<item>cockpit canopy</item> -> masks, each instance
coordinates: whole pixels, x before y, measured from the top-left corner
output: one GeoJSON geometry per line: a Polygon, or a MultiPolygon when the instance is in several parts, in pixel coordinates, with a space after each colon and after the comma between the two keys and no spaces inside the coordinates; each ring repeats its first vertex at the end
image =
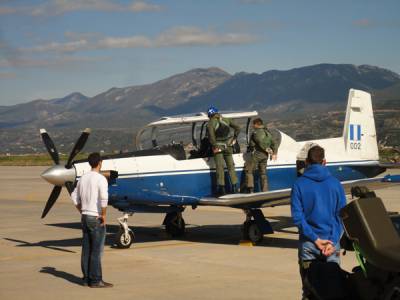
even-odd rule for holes
{"type": "MultiPolygon", "coordinates": [[[[211,156],[207,151],[205,143],[207,143],[207,123],[209,119],[206,113],[191,114],[164,117],[143,127],[138,133],[135,141],[137,150],[150,149],[158,149],[170,154],[179,160],[211,156]]],[[[257,110],[248,112],[221,112],[223,117],[232,119],[241,127],[241,131],[238,137],[238,145],[235,150],[235,153],[244,152],[246,151],[251,132],[251,119],[258,116],[257,110]]],[[[274,134],[279,134],[277,130],[274,134]]]]}

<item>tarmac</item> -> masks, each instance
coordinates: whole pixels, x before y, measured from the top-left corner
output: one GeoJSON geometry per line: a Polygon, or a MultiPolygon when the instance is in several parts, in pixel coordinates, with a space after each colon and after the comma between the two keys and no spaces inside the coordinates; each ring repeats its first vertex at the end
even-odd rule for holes
{"type": "MultiPolygon", "coordinates": [[[[184,213],[187,229],[185,237],[179,240],[169,239],[161,225],[164,216],[159,214],[137,214],[130,217],[129,224],[135,233],[135,244],[129,249],[112,248],[114,234],[118,229],[116,218],[122,214],[111,207],[108,212],[107,238],[103,261],[103,275],[105,280],[115,284],[113,289],[93,289],[81,286],[80,256],[81,236],[79,214],[73,206],[65,189],[56,204],[44,220],[40,219],[41,212],[53,187],[39,177],[45,167],[0,167],[1,192],[0,197],[1,220],[0,225],[0,299],[166,299],[301,299],[301,287],[297,261],[297,231],[291,223],[289,206],[264,209],[264,213],[273,224],[276,233],[266,236],[262,245],[254,246],[241,240],[240,227],[245,218],[242,211],[228,208],[201,207],[194,210],[188,207],[184,213]]],[[[400,186],[377,190],[388,211],[400,211],[400,186]]],[[[353,254],[348,252],[342,259],[342,267],[350,271],[357,263],[353,254]]]]}

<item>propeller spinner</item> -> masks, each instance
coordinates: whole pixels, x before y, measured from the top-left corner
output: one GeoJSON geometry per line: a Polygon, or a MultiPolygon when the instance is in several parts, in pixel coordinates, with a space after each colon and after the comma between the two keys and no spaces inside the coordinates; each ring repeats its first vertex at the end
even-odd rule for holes
{"type": "Polygon", "coordinates": [[[65,186],[70,194],[71,194],[74,188],[74,184],[76,177],[76,172],[72,165],[72,162],[76,155],[83,149],[86,142],[90,133],[91,132],[89,128],[86,128],[81,135],[75,144],[70,154],[65,166],[59,164],[59,155],[57,150],[53,142],[48,134],[45,129],[40,129],[40,133],[45,146],[47,150],[55,164],[54,166],[44,171],[41,175],[41,177],[50,183],[54,185],[54,187],[47,201],[41,217],[44,218],[57,200],[60,194],[62,187],[65,186]]]}

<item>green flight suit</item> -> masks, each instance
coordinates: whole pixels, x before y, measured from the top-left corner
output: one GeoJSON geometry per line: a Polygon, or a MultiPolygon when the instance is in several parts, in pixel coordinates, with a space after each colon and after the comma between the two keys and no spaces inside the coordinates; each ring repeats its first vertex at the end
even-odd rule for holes
{"type": "Polygon", "coordinates": [[[269,156],[267,149],[270,148],[276,155],[276,143],[270,132],[264,127],[256,128],[252,134],[250,140],[249,147],[252,152],[250,159],[246,162],[245,167],[245,179],[247,188],[254,189],[254,178],[253,174],[255,169],[258,169],[259,174],[261,183],[261,191],[263,192],[268,191],[268,181],[266,173],[266,169],[269,156]]]}
{"type": "Polygon", "coordinates": [[[221,186],[225,186],[224,165],[224,159],[226,164],[231,181],[232,185],[236,185],[238,181],[232,156],[233,152],[232,141],[237,138],[240,131],[240,127],[231,120],[226,118],[221,117],[219,114],[215,114],[215,115],[211,117],[207,125],[209,141],[213,148],[217,148],[221,151],[213,154],[216,168],[217,185],[221,186]],[[234,128],[234,133],[232,137],[230,128],[234,128]]]}

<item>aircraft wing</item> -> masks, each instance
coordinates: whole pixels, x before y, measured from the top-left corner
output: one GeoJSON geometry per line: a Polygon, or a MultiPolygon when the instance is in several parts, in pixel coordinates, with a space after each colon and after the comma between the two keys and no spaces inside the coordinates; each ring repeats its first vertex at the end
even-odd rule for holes
{"type": "Polygon", "coordinates": [[[283,205],[290,204],[290,198],[291,190],[290,188],[284,189],[265,192],[254,193],[248,194],[230,194],[226,195],[216,198],[213,197],[201,198],[199,202],[200,205],[219,206],[225,206],[244,209],[249,208],[255,208],[271,206],[283,205]]]}
{"type": "MultiPolygon", "coordinates": [[[[288,189],[284,189],[265,192],[246,194],[230,194],[222,196],[218,198],[212,197],[201,198],[198,205],[221,206],[245,209],[277,206],[290,204],[290,198],[291,190],[289,187],[288,189]]],[[[341,182],[347,195],[350,193],[352,187],[357,186],[364,186],[372,190],[388,187],[394,184],[400,185],[400,175],[388,175],[384,177],[380,177],[356,180],[341,182]]]]}

